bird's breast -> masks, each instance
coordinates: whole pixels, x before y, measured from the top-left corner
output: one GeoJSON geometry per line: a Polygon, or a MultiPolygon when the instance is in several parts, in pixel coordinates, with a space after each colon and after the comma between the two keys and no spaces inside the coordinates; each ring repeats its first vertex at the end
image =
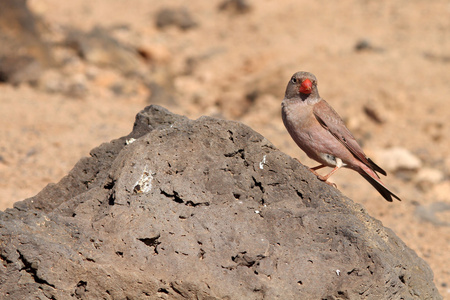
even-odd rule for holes
{"type": "Polygon", "coordinates": [[[329,166],[333,166],[337,165],[336,157],[332,154],[335,146],[339,147],[342,146],[327,130],[325,130],[315,117],[313,113],[313,106],[309,105],[306,103],[290,103],[288,102],[283,105],[282,111],[283,121],[286,128],[289,133],[298,146],[311,158],[321,163],[329,166]]]}
{"type": "Polygon", "coordinates": [[[291,135],[294,133],[298,133],[302,132],[307,134],[308,130],[313,124],[317,122],[313,114],[313,107],[304,102],[300,101],[293,102],[289,102],[289,100],[284,100],[282,107],[282,116],[284,124],[287,129],[291,135]]]}

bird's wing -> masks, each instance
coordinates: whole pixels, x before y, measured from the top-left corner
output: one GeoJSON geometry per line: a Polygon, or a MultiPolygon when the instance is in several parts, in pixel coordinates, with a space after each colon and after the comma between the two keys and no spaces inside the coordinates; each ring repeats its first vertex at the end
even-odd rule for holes
{"type": "Polygon", "coordinates": [[[366,156],[356,140],[346,126],[344,122],[334,109],[323,99],[315,104],[313,108],[313,112],[315,117],[322,126],[324,128],[327,130],[338,140],[358,159],[373,170],[385,175],[387,174],[383,169],[374,163],[371,159],[366,156]]]}

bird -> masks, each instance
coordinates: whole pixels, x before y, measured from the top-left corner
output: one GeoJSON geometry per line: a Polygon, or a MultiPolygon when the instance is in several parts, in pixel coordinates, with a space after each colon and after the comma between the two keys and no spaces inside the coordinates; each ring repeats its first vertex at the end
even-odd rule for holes
{"type": "Polygon", "coordinates": [[[336,111],[319,95],[316,76],[308,72],[301,71],[294,74],[289,81],[286,88],[285,96],[282,102],[282,120],[288,132],[297,145],[312,159],[320,163],[318,167],[309,168],[319,179],[329,184],[326,180],[344,166],[357,172],[369,182],[387,201],[392,202],[392,197],[400,201],[402,200],[386,187],[381,180],[378,174],[387,175],[385,171],[366,156],[361,147],[336,111]],[[332,167],[331,172],[323,177],[315,171],[325,167],[332,167]]]}

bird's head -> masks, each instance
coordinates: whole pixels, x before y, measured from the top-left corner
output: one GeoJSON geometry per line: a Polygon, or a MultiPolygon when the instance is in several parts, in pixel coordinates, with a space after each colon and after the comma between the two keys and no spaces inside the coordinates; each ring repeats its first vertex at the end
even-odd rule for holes
{"type": "Polygon", "coordinates": [[[316,77],[312,74],[307,72],[296,72],[291,78],[288,84],[286,89],[285,98],[290,99],[299,97],[304,100],[311,96],[315,97],[319,96],[317,88],[317,81],[316,77]]]}

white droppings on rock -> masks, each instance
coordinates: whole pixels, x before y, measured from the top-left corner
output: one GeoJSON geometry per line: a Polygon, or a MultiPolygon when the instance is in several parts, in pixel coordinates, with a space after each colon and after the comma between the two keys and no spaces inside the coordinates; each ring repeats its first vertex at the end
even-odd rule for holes
{"type": "Polygon", "coordinates": [[[266,164],[266,155],[264,155],[262,160],[259,164],[260,169],[263,169],[265,164],[266,164]]]}
{"type": "Polygon", "coordinates": [[[151,191],[152,187],[152,183],[153,177],[152,172],[151,170],[147,170],[147,166],[146,166],[143,171],[140,178],[139,179],[135,184],[132,190],[136,193],[147,193],[151,191]]]}
{"type": "Polygon", "coordinates": [[[129,138],[131,139],[127,139],[126,142],[127,145],[131,144],[135,141],[137,140],[133,138],[129,138]]]}

